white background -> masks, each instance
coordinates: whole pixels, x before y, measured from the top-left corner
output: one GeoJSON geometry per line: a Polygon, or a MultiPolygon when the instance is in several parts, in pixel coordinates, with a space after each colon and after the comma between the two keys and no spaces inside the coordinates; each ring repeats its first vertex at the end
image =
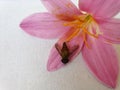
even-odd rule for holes
{"type": "MultiPolygon", "coordinates": [[[[0,90],[110,90],[112,89],[106,87],[96,80],[90,73],[85,66],[85,65],[81,56],[80,54],[72,63],[71,63],[57,71],[53,72],[48,72],[46,69],[46,65],[50,49],[54,43],[58,40],[46,40],[33,37],[27,34],[19,28],[19,24],[23,18],[27,17],[31,14],[38,12],[42,12],[46,11],[46,10],[41,3],[40,0],[0,0],[0,90]]],[[[114,90],[120,90],[120,80],[119,78],[117,88],[114,90]]],[[[117,48],[117,51],[120,52],[120,48],[117,48]]],[[[77,1],[75,2],[76,4],[78,0],[73,0],[71,1],[77,1]]]]}

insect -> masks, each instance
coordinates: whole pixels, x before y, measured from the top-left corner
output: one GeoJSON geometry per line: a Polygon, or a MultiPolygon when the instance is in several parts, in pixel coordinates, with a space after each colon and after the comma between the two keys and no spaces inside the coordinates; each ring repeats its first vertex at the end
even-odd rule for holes
{"type": "Polygon", "coordinates": [[[72,53],[77,49],[78,49],[79,46],[75,46],[73,50],[72,51],[71,53],[66,43],[65,41],[62,46],[62,49],[59,48],[58,44],[55,44],[55,46],[57,50],[62,58],[61,61],[63,64],[67,64],[69,62],[69,58],[72,53]]]}

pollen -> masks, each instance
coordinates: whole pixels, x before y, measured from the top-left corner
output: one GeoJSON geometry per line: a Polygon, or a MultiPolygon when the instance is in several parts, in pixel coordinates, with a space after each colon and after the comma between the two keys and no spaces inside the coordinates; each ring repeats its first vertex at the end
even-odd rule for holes
{"type": "Polygon", "coordinates": [[[97,39],[99,35],[100,33],[101,35],[100,29],[99,31],[99,27],[97,23],[93,18],[91,15],[87,14],[85,14],[78,16],[74,16],[74,20],[72,21],[66,22],[65,21],[64,26],[68,26],[74,29],[75,31],[64,41],[68,42],[73,38],[76,36],[82,35],[84,42],[86,45],[86,46],[90,47],[89,46],[87,42],[87,37],[88,35],[92,37],[97,39]]]}

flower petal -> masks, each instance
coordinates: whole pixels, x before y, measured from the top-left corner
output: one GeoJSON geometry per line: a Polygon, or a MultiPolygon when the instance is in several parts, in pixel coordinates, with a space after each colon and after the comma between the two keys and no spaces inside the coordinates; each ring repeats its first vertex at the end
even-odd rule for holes
{"type": "Polygon", "coordinates": [[[93,39],[89,39],[88,42],[90,46],[90,48],[89,48],[85,46],[83,49],[82,54],[84,58],[84,60],[89,68],[92,72],[97,78],[99,80],[104,84],[112,88],[115,88],[116,86],[117,79],[118,75],[119,68],[118,67],[118,59],[116,55],[116,53],[112,45],[104,43],[103,41],[102,43],[102,40],[91,38],[93,39]]]}
{"type": "MultiPolygon", "coordinates": [[[[54,71],[62,67],[63,66],[65,65],[61,62],[61,58],[62,59],[60,55],[54,45],[53,47],[50,54],[47,65],[47,70],[50,71],[54,71]]],[[[83,42],[82,37],[77,36],[69,42],[67,43],[67,47],[68,46],[70,51],[74,51],[73,50],[75,51],[70,55],[69,60],[72,61],[79,53],[80,52],[83,45],[83,42]]],[[[65,39],[68,34],[69,33],[65,34],[65,36],[57,42],[61,47],[63,43],[63,41],[64,43],[63,38],[65,39]]],[[[72,33],[70,30],[69,34],[71,32],[72,33]]]]}
{"type": "Polygon", "coordinates": [[[106,19],[102,20],[99,20],[99,24],[100,26],[101,32],[103,32],[102,38],[103,37],[105,39],[107,40],[105,41],[116,44],[120,44],[120,19],[112,19],[104,20],[106,19]]]}
{"type": "Polygon", "coordinates": [[[64,22],[58,19],[54,16],[52,14],[44,13],[37,13],[35,14],[34,14],[30,16],[23,20],[21,24],[20,25],[21,28],[26,32],[34,36],[42,38],[48,38],[46,39],[53,38],[59,37],[65,33],[69,30],[69,28],[64,26],[63,24],[64,22]]]}
{"type": "Polygon", "coordinates": [[[71,17],[72,16],[80,13],[76,6],[70,1],[72,0],[41,0],[47,9],[54,14],[58,16],[64,16],[71,17]]]}
{"type": "Polygon", "coordinates": [[[79,0],[79,7],[81,10],[86,11],[93,14],[95,16],[99,16],[109,18],[114,16],[118,13],[120,12],[120,0],[79,0]]]}

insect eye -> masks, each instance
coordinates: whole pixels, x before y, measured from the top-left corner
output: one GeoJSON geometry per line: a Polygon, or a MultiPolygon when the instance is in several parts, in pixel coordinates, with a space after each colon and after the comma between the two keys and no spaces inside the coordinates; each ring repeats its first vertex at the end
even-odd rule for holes
{"type": "Polygon", "coordinates": [[[69,59],[63,59],[61,60],[63,64],[67,64],[69,61],[69,59]]]}

